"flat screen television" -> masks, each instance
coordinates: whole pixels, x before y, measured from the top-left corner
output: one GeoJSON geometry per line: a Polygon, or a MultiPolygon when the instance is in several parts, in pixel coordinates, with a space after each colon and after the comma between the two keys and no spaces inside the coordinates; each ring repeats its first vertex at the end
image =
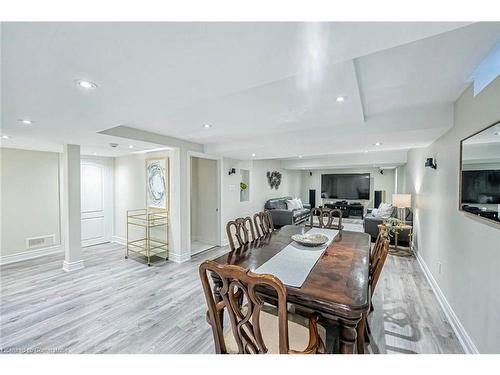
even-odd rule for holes
{"type": "Polygon", "coordinates": [[[370,176],[369,172],[364,174],[321,174],[321,197],[328,199],[337,199],[370,200],[370,176]]]}
{"type": "Polygon", "coordinates": [[[462,203],[489,204],[500,204],[500,170],[467,170],[462,172],[462,203]]]}

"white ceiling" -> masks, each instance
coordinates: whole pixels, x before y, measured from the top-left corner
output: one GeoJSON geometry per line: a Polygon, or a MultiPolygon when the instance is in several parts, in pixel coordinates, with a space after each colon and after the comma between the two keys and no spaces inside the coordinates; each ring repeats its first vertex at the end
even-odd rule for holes
{"type": "Polygon", "coordinates": [[[75,143],[104,152],[113,138],[96,132],[124,124],[140,129],[204,144],[207,152],[245,159],[256,153],[256,158],[287,158],[299,155],[330,155],[374,151],[402,150],[427,145],[446,131],[452,124],[452,104],[468,84],[469,75],[500,38],[500,23],[333,23],[2,23],[2,134],[13,136],[2,145],[38,144],[47,148],[67,142],[75,143]],[[75,79],[87,79],[98,84],[98,90],[84,92],[74,84],[75,79]],[[36,122],[31,126],[18,126],[19,118],[30,118],[36,122]],[[335,99],[339,94],[348,97],[344,103],[337,103],[335,99]],[[207,130],[202,126],[207,123],[213,126],[207,130]],[[378,148],[372,144],[378,141],[383,143],[378,148]]]}

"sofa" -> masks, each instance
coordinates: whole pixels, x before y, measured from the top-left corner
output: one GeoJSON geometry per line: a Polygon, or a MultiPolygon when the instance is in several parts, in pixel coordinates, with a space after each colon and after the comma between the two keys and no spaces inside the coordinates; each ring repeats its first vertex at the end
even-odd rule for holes
{"type": "MultiPolygon", "coordinates": [[[[383,218],[375,216],[369,211],[363,221],[364,228],[364,232],[370,234],[372,241],[375,241],[378,235],[379,231],[378,225],[383,223],[383,221],[387,218],[383,218]]],[[[409,244],[409,230],[404,230],[398,234],[398,244],[409,244]]],[[[407,224],[412,225],[413,223],[413,215],[411,210],[407,210],[405,220],[407,224]]],[[[390,216],[391,217],[397,217],[397,209],[398,208],[394,207],[390,216]]],[[[390,241],[393,242],[393,239],[390,241]]]]}
{"type": "Polygon", "coordinates": [[[271,214],[274,226],[280,227],[286,225],[297,224],[302,222],[308,219],[310,215],[311,207],[309,204],[303,204],[303,209],[288,210],[287,205],[287,200],[291,200],[293,197],[283,197],[279,198],[275,198],[267,200],[264,206],[265,210],[268,210],[271,214]]]}

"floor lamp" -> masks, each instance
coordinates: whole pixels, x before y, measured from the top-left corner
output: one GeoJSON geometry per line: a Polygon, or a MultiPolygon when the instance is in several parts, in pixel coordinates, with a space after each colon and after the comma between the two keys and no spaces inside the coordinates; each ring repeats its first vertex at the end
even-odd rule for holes
{"type": "Polygon", "coordinates": [[[406,224],[406,220],[405,209],[411,207],[411,194],[393,194],[392,197],[392,205],[398,208],[398,218],[404,223],[402,224],[406,224]]]}

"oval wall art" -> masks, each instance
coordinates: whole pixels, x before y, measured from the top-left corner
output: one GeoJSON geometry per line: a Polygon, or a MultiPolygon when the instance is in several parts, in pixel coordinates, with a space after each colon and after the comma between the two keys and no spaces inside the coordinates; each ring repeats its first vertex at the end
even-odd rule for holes
{"type": "Polygon", "coordinates": [[[168,203],[168,162],[167,158],[146,159],[146,177],[147,207],[163,209],[167,209],[168,203]]]}

